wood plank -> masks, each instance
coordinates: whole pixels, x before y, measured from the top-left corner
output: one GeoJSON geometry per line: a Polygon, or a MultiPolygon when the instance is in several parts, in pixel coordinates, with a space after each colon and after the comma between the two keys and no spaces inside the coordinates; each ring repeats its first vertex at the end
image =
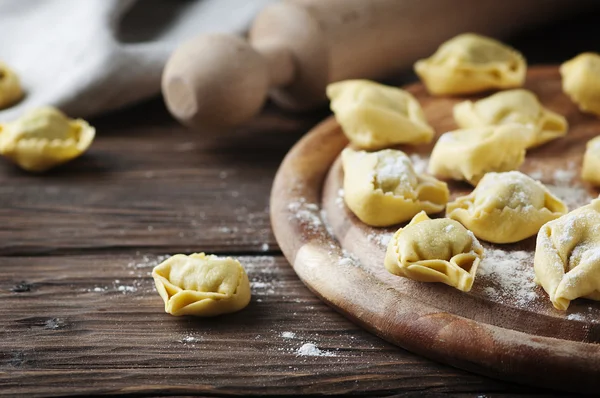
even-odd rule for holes
{"type": "Polygon", "coordinates": [[[240,258],[248,271],[252,286],[253,297],[249,307],[239,313],[212,319],[178,318],[164,313],[161,299],[154,290],[150,270],[160,259],[155,255],[97,255],[17,257],[0,258],[0,300],[3,304],[0,320],[0,396],[75,394],[245,394],[342,393],[357,392],[381,395],[403,390],[437,393],[486,393],[497,392],[524,393],[531,390],[474,375],[426,360],[397,348],[362,330],[331,310],[302,285],[284,258],[280,256],[244,256],[240,258]],[[333,356],[297,356],[297,351],[305,342],[312,342],[333,356]],[[283,332],[295,333],[292,338],[282,337],[283,332]]]}
{"type": "Polygon", "coordinates": [[[79,159],[44,175],[34,175],[23,172],[3,160],[0,164],[0,255],[12,254],[62,252],[77,250],[122,250],[130,248],[152,248],[155,252],[204,250],[214,252],[272,251],[278,248],[269,227],[268,196],[275,171],[287,150],[299,136],[323,115],[317,112],[308,117],[292,117],[268,110],[250,125],[230,132],[227,141],[214,132],[189,131],[171,121],[161,103],[159,107],[127,112],[127,119],[115,114],[97,123],[98,137],[89,152],[79,159]],[[145,114],[154,115],[148,120],[136,120],[145,114]],[[125,120],[122,126],[114,121],[125,120]]]}

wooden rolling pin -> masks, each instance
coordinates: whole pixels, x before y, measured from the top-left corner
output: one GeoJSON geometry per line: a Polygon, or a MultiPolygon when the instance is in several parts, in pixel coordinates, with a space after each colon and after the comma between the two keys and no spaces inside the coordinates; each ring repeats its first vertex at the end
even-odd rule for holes
{"type": "Polygon", "coordinates": [[[324,99],[325,87],[330,82],[352,78],[380,78],[411,66],[416,59],[430,55],[441,43],[457,34],[468,31],[502,37],[520,28],[534,25],[583,6],[586,2],[534,0],[327,0],[291,0],[279,2],[265,8],[256,18],[249,33],[249,41],[230,35],[206,35],[195,38],[181,45],[172,55],[163,71],[162,90],[169,110],[177,119],[190,126],[199,125],[217,128],[231,126],[245,122],[259,112],[268,95],[280,106],[292,110],[302,110],[318,104],[324,99]]]}

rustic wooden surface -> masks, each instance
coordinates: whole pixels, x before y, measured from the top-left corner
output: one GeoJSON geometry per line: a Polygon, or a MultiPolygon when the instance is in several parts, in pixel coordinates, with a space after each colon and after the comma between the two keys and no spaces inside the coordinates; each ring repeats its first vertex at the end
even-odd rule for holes
{"type": "MultiPolygon", "coordinates": [[[[159,100],[93,121],[100,134],[87,155],[42,177],[26,174],[0,161],[0,387],[0,396],[120,394],[133,395],[173,395],[295,394],[350,393],[379,396],[452,393],[457,396],[522,396],[549,392],[498,381],[433,362],[398,348],[357,327],[322,303],[301,283],[279,251],[269,226],[268,201],[273,176],[287,150],[301,135],[328,114],[323,110],[302,117],[269,110],[249,126],[235,131],[229,137],[197,135],[174,124],[159,100]],[[161,254],[198,251],[241,255],[251,277],[253,297],[249,308],[237,314],[209,320],[171,317],[163,312],[161,300],[153,290],[149,272],[161,254]],[[304,342],[312,342],[336,356],[298,357],[295,352],[304,342]],[[282,338],[282,332],[295,332],[296,338],[282,338]]],[[[588,23],[567,22],[572,35],[564,37],[565,30],[549,29],[526,34],[516,43],[532,61],[556,62],[591,48],[585,41],[594,31],[598,13],[587,18],[588,23]],[[552,52],[547,51],[547,43],[553,43],[552,52]]]]}

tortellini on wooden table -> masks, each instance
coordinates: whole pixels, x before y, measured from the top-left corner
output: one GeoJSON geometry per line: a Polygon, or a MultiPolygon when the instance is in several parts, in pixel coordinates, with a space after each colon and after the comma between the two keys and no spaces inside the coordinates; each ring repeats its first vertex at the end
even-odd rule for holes
{"type": "Polygon", "coordinates": [[[483,248],[474,235],[458,222],[450,219],[431,219],[423,212],[419,212],[407,226],[398,230],[391,239],[388,246],[384,263],[386,268],[390,273],[423,282],[441,282],[465,292],[469,292],[473,284],[478,266],[484,254],[483,248]]]}
{"type": "Polygon", "coordinates": [[[246,307],[250,300],[251,296],[249,281],[246,273],[239,261],[229,257],[224,258],[202,253],[196,253],[188,256],[181,254],[172,256],[154,268],[152,274],[157,290],[164,302],[166,312],[172,315],[214,316],[238,311],[246,307]]]}
{"type": "Polygon", "coordinates": [[[586,151],[584,155],[582,170],[582,179],[596,186],[600,186],[600,135],[587,142],[586,151]]]}
{"type": "Polygon", "coordinates": [[[343,186],[345,202],[349,209],[365,224],[378,227],[394,225],[408,220],[421,211],[428,213],[439,213],[444,209],[449,197],[449,191],[446,183],[440,181],[429,175],[416,173],[409,157],[403,151],[388,149],[370,153],[363,151],[357,151],[347,148],[342,153],[342,159],[344,174],[343,186]]]}
{"type": "Polygon", "coordinates": [[[522,86],[526,73],[526,62],[523,56],[516,50],[494,39],[470,33],[466,33],[457,36],[441,45],[435,53],[429,58],[417,61],[414,70],[432,95],[454,95],[475,93],[492,89],[502,89],[518,87],[522,86]]]}
{"type": "Polygon", "coordinates": [[[438,140],[432,152],[428,168],[428,172],[440,178],[445,178],[468,181],[475,186],[487,172],[499,172],[510,171],[518,169],[524,161],[527,144],[530,138],[531,130],[524,126],[516,123],[497,126],[490,126],[457,130],[443,134],[438,140]]]}
{"type": "Polygon", "coordinates": [[[600,301],[600,199],[596,199],[590,203],[544,225],[538,234],[534,262],[535,280],[547,293],[554,307],[560,310],[566,310],[569,306],[571,301],[579,297],[600,301]]]}
{"type": "Polygon", "coordinates": [[[19,101],[23,96],[23,91],[18,77],[15,72],[2,62],[0,62],[0,109],[2,109],[12,105],[19,101]]]}
{"type": "Polygon", "coordinates": [[[517,171],[501,173],[489,173],[485,175],[471,194],[458,198],[447,205],[447,217],[458,221],[470,230],[479,238],[486,241],[500,244],[517,242],[535,235],[544,224],[565,214],[568,210],[567,206],[559,199],[550,193],[547,188],[530,177],[517,171]]]}
{"type": "Polygon", "coordinates": [[[458,104],[453,108],[454,119],[460,128],[467,128],[514,123],[519,123],[531,128],[532,132],[527,147],[535,147],[565,135],[569,126],[565,117],[543,107],[536,96],[530,91],[523,89],[514,89],[500,92],[478,101],[465,101],[458,104]]]}
{"type": "Polygon", "coordinates": [[[580,110],[587,112],[593,113],[600,116],[600,54],[588,52],[579,55],[561,65],[560,70],[563,90],[578,106],[580,110]]]}
{"type": "Polygon", "coordinates": [[[349,80],[330,84],[327,88],[327,94],[331,101],[331,108],[344,133],[353,145],[358,148],[371,150],[380,149],[398,144],[418,144],[429,143],[433,138],[434,130],[427,122],[420,105],[416,99],[407,91],[366,80],[349,80]]]}
{"type": "Polygon", "coordinates": [[[23,169],[34,172],[41,172],[76,158],[86,151],[93,141],[95,134],[95,129],[82,119],[70,119],[57,109],[52,107],[42,107],[28,112],[15,121],[0,125],[0,154],[11,160],[23,169]]]}

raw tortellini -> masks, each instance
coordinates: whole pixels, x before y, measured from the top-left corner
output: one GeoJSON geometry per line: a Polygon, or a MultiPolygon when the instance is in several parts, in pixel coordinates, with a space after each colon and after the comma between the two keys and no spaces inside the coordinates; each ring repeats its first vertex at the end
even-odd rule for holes
{"type": "Polygon", "coordinates": [[[514,49],[488,37],[468,33],[457,36],[441,45],[435,53],[429,58],[417,61],[414,69],[432,95],[446,95],[474,93],[492,89],[503,89],[521,86],[524,82],[526,70],[526,62],[522,55],[514,49]]]}
{"type": "Polygon", "coordinates": [[[454,118],[460,128],[468,128],[511,123],[519,123],[531,128],[532,132],[527,147],[534,147],[565,135],[567,131],[568,124],[564,117],[543,107],[536,96],[532,92],[522,89],[515,89],[498,93],[476,102],[468,101],[461,102],[454,107],[454,118]]]}
{"type": "Polygon", "coordinates": [[[488,172],[497,172],[517,170],[523,162],[525,157],[525,149],[529,141],[531,130],[521,124],[508,124],[506,125],[481,127],[477,128],[458,130],[444,134],[439,138],[432,152],[428,168],[429,173],[441,178],[449,178],[457,180],[465,180],[474,185],[488,172]]]}
{"type": "Polygon", "coordinates": [[[600,135],[599,135],[587,143],[586,151],[584,156],[582,170],[582,179],[595,185],[600,186],[600,135]]]}
{"type": "Polygon", "coordinates": [[[562,86],[563,90],[579,107],[583,111],[600,115],[600,54],[594,53],[583,53],[568,61],[561,65],[560,70],[562,77],[562,86]]]}
{"type": "Polygon", "coordinates": [[[458,221],[474,233],[478,238],[495,243],[513,243],[527,238],[536,234],[542,225],[565,214],[568,210],[565,204],[553,195],[540,183],[526,175],[516,171],[501,173],[489,173],[484,176],[471,194],[458,198],[447,205],[447,217],[458,221]]]}
{"type": "Polygon", "coordinates": [[[0,109],[5,108],[19,101],[23,97],[23,93],[18,76],[4,63],[0,62],[0,109]]]}
{"type": "Polygon", "coordinates": [[[6,124],[0,124],[0,154],[8,158],[25,170],[37,172],[41,172],[73,159],[85,152],[92,142],[95,135],[95,129],[82,119],[70,119],[57,109],[50,107],[44,107],[30,111],[17,120],[6,124]]]}
{"type": "Polygon", "coordinates": [[[383,85],[365,80],[349,80],[330,84],[327,88],[327,94],[331,101],[331,107],[346,136],[355,147],[366,149],[379,149],[398,144],[419,144],[431,142],[434,131],[428,124],[419,103],[410,93],[398,88],[383,85]]]}
{"type": "Polygon", "coordinates": [[[342,158],[344,173],[344,198],[349,209],[364,223],[373,226],[389,226],[408,220],[416,214],[423,210],[428,213],[437,213],[443,210],[449,198],[449,191],[446,184],[428,175],[417,174],[409,158],[401,151],[389,149],[371,153],[346,149],[342,153],[342,158]]]}
{"type": "Polygon", "coordinates": [[[249,282],[246,272],[238,261],[229,257],[223,258],[202,253],[196,253],[188,256],[180,254],[171,257],[154,268],[152,274],[158,292],[164,301],[166,312],[176,316],[184,315],[207,316],[212,316],[239,311],[249,303],[251,295],[249,282]]]}
{"type": "Polygon", "coordinates": [[[571,300],[582,297],[594,300],[600,300],[600,199],[595,199],[588,205],[584,206],[542,226],[538,235],[534,261],[535,281],[544,288],[555,308],[562,310],[567,310],[571,300]]]}
{"type": "Polygon", "coordinates": [[[387,270],[393,274],[424,282],[441,282],[466,292],[471,289],[478,266],[483,256],[483,248],[473,234],[462,225],[456,221],[448,219],[431,219],[423,212],[419,212],[407,226],[398,230],[392,238],[388,246],[384,264],[387,270]]]}

